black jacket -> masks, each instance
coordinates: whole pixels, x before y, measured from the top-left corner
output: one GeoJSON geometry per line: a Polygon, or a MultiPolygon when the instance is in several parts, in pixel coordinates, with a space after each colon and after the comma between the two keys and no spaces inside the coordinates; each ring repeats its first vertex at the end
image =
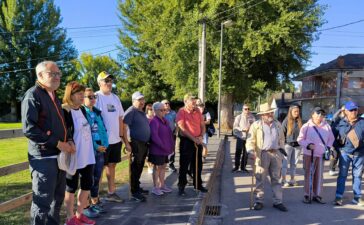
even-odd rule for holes
{"type": "Polygon", "coordinates": [[[63,141],[68,140],[68,135],[66,130],[66,126],[63,113],[59,99],[56,96],[54,102],[51,98],[46,90],[37,82],[36,85],[29,89],[25,94],[22,100],[21,109],[23,132],[25,136],[29,139],[28,156],[29,159],[35,158],[39,158],[58,155],[61,151],[56,147],[59,141],[63,141]]]}

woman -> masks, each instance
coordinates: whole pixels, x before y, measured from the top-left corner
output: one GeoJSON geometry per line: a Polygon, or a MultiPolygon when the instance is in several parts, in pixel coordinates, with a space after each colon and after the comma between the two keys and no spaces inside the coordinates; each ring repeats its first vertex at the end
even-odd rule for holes
{"type": "Polygon", "coordinates": [[[283,121],[282,126],[283,132],[285,136],[285,150],[288,158],[284,157],[282,167],[282,183],[285,187],[292,186],[297,186],[297,182],[295,181],[295,177],[296,167],[298,163],[299,157],[301,153],[301,149],[297,141],[297,138],[299,134],[300,130],[302,126],[302,120],[301,120],[299,107],[296,105],[292,105],[294,106],[290,106],[287,116],[283,121]],[[288,168],[288,163],[290,166],[290,172],[289,170],[290,177],[290,181],[287,183],[286,176],[288,168]]]}
{"type": "Polygon", "coordinates": [[[311,201],[310,196],[313,196],[312,200],[322,204],[326,204],[323,200],[321,195],[323,184],[323,159],[322,159],[326,146],[331,147],[333,143],[334,139],[331,128],[324,119],[325,111],[319,107],[315,107],[311,115],[311,119],[306,123],[302,127],[299,134],[297,140],[299,144],[303,150],[303,159],[305,171],[304,180],[304,196],[303,203],[310,203],[311,201]],[[313,154],[313,161],[311,158],[311,154],[313,154]]]}
{"type": "Polygon", "coordinates": [[[153,180],[154,186],[152,190],[152,193],[158,196],[160,196],[166,193],[172,192],[172,189],[171,189],[165,185],[165,172],[166,166],[168,162],[168,156],[173,152],[174,142],[173,138],[173,134],[169,126],[169,123],[164,117],[166,113],[165,105],[159,102],[155,102],[152,107],[155,114],[154,118],[150,121],[151,135],[149,153],[148,160],[154,165],[153,172],[153,180]]]}
{"type": "Polygon", "coordinates": [[[83,106],[86,112],[86,117],[91,127],[91,131],[93,144],[93,148],[96,162],[94,168],[94,172],[93,176],[94,182],[92,186],[90,191],[91,199],[91,206],[85,212],[86,215],[89,215],[86,212],[106,213],[99,199],[99,184],[104,164],[104,154],[109,144],[107,132],[103,121],[100,110],[94,106],[96,102],[97,97],[91,88],[86,88],[84,98],[84,104],[83,106]]]}
{"type": "Polygon", "coordinates": [[[80,106],[83,104],[85,87],[77,83],[75,80],[66,85],[66,87],[63,99],[63,108],[68,131],[73,135],[73,139],[76,147],[77,170],[74,176],[66,174],[66,186],[65,199],[64,199],[67,216],[66,225],[95,224],[95,221],[88,218],[82,213],[87,204],[87,199],[93,183],[93,170],[95,162],[95,158],[91,134],[91,129],[86,117],[86,110],[80,106]],[[75,214],[74,212],[74,199],[75,193],[78,188],[79,177],[80,179],[80,184],[81,188],[78,193],[77,198],[77,209],[75,214]]]}

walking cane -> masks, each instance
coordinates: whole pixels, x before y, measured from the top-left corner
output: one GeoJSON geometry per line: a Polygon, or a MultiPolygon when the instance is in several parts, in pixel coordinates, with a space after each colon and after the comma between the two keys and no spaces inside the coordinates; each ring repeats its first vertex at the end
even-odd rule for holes
{"type": "Polygon", "coordinates": [[[127,152],[126,149],[126,148],[124,145],[123,152],[123,153],[128,155],[128,162],[129,172],[128,170],[129,181],[128,192],[129,200],[131,200],[131,152],[127,152]]]}
{"type": "Polygon", "coordinates": [[[313,191],[313,181],[314,167],[313,152],[315,151],[311,150],[311,160],[310,169],[309,184],[309,203],[312,203],[313,191]]]}
{"type": "Polygon", "coordinates": [[[195,167],[196,165],[195,172],[195,185],[196,183],[195,187],[195,190],[198,191],[198,174],[197,176],[198,172],[198,147],[196,143],[194,143],[196,152],[196,161],[195,165],[196,163],[195,167]]]}
{"type": "Polygon", "coordinates": [[[255,174],[255,169],[256,167],[253,162],[252,166],[252,170],[251,185],[250,200],[250,210],[254,209],[253,208],[254,194],[254,188],[255,184],[254,180],[255,174]]]}

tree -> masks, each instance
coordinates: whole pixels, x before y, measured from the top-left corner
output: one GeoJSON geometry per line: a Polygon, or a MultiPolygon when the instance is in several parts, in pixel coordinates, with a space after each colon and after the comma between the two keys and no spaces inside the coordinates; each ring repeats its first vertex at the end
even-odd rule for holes
{"type": "Polygon", "coordinates": [[[126,48],[127,54],[123,55],[128,66],[135,68],[140,68],[145,64],[150,70],[137,70],[134,75],[134,79],[140,76],[141,71],[152,76],[158,75],[163,82],[173,87],[174,98],[180,98],[188,91],[196,92],[197,87],[199,20],[203,18],[208,18],[207,47],[207,98],[211,101],[217,101],[218,85],[220,34],[220,26],[223,21],[230,19],[234,22],[233,26],[224,30],[223,59],[223,93],[222,114],[226,116],[222,120],[223,126],[229,127],[232,123],[232,103],[237,101],[242,102],[251,101],[265,90],[270,89],[275,90],[284,86],[290,75],[301,71],[304,63],[310,57],[309,46],[315,38],[315,32],[322,23],[321,18],[323,8],[314,0],[270,0],[255,2],[248,0],[186,0],[182,1],[174,0],[166,1],[146,0],[142,1],[134,0],[126,0],[119,3],[121,18],[124,27],[121,31],[121,42],[126,48]]]}
{"type": "Polygon", "coordinates": [[[34,85],[36,78],[35,67],[40,61],[47,60],[57,61],[58,65],[62,68],[64,77],[68,75],[72,68],[68,61],[77,57],[77,53],[70,39],[66,37],[66,32],[63,28],[59,27],[61,20],[59,8],[55,6],[53,1],[33,0],[24,0],[20,1],[14,0],[3,0],[0,4],[0,67],[1,71],[0,78],[1,85],[0,90],[2,94],[0,101],[11,103],[13,113],[17,112],[16,107],[27,89],[34,85]]]}

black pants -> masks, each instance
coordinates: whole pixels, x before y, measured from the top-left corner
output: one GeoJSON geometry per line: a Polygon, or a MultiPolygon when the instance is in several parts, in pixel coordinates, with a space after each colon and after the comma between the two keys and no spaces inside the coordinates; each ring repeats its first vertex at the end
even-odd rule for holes
{"type": "MultiPolygon", "coordinates": [[[[173,154],[170,158],[169,161],[169,165],[172,166],[173,165],[174,167],[175,157],[175,151],[176,153],[175,148],[174,146],[173,151],[174,149],[173,154]]],[[[174,141],[176,141],[176,135],[173,135],[174,141]]]]}
{"type": "Polygon", "coordinates": [[[194,145],[196,144],[194,142],[189,139],[184,137],[180,137],[180,164],[179,179],[178,186],[182,188],[186,187],[187,181],[187,177],[186,177],[189,167],[190,166],[193,177],[193,184],[195,188],[200,189],[202,186],[201,171],[202,173],[202,145],[194,145]],[[197,146],[197,162],[198,166],[197,171],[197,180],[198,184],[196,184],[196,146],[197,146]]]}
{"type": "Polygon", "coordinates": [[[237,138],[236,143],[235,160],[235,169],[239,169],[237,168],[241,167],[241,170],[245,170],[246,168],[248,158],[246,149],[245,144],[246,144],[246,140],[240,139],[242,138],[237,138]],[[241,156],[242,154],[242,158],[241,156]]]}
{"type": "Polygon", "coordinates": [[[132,140],[131,143],[132,152],[131,173],[130,183],[131,189],[131,193],[134,194],[139,192],[140,188],[140,182],[139,182],[143,169],[146,157],[148,153],[148,144],[145,142],[134,140],[132,140]]]}

